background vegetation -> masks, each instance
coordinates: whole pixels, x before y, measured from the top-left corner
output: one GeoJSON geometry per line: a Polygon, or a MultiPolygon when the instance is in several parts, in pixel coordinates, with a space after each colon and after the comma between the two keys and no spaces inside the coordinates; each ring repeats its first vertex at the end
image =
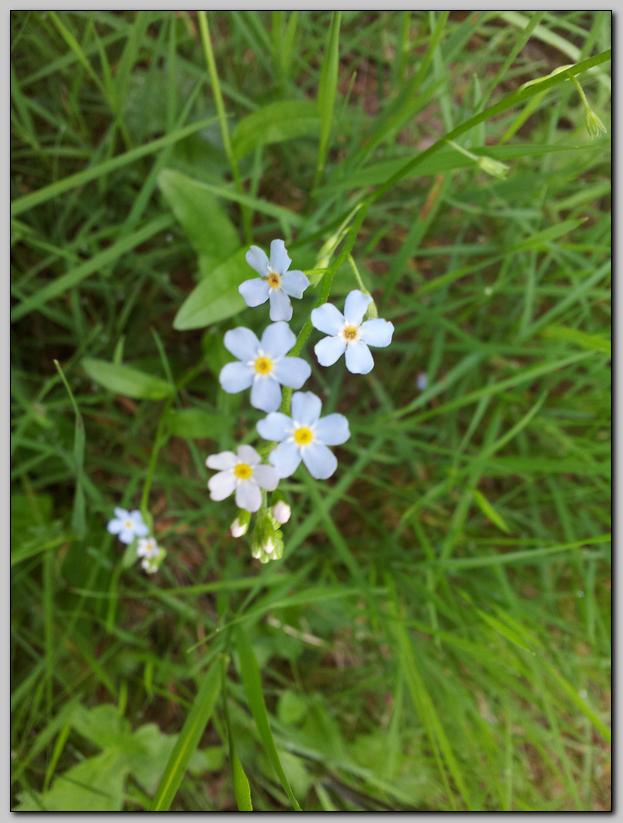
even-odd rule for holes
{"type": "MultiPolygon", "coordinates": [[[[12,134],[12,781],[15,809],[47,809],[322,810],[584,810],[609,808],[610,490],[610,145],[586,105],[610,128],[610,13],[429,12],[197,13],[13,12],[11,52],[12,134]],[[334,300],[356,285],[353,262],[384,315],[396,325],[395,341],[366,378],[315,366],[309,385],[351,421],[336,477],[321,485],[301,471],[284,485],[294,504],[282,561],[261,567],[228,531],[235,508],[208,500],[205,456],[251,434],[258,416],[241,397],[223,395],[218,386],[223,331],[239,322],[259,329],[266,318],[240,304],[235,285],[250,274],[239,256],[250,242],[265,245],[283,236],[298,268],[332,268],[334,300]],[[168,558],[155,578],[122,564],[123,551],[104,528],[115,505],[137,506],[146,503],[168,558]]],[[[306,311],[297,305],[295,332],[306,311]]]]}

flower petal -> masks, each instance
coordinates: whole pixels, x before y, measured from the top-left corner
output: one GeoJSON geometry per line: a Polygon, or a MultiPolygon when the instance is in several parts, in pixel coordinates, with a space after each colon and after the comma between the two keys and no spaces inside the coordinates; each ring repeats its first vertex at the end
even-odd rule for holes
{"type": "Polygon", "coordinates": [[[270,305],[270,319],[274,321],[289,321],[292,317],[293,311],[289,297],[281,288],[271,289],[269,297],[270,305]]]}
{"type": "Polygon", "coordinates": [[[248,445],[240,445],[237,450],[237,456],[239,460],[251,466],[255,466],[261,462],[261,457],[254,448],[248,445]]]}
{"type": "Polygon", "coordinates": [[[122,529],[119,535],[119,540],[124,543],[128,545],[132,543],[135,537],[134,531],[131,529],[122,529]]]}
{"type": "Polygon", "coordinates": [[[310,473],[315,479],[326,479],[334,473],[337,467],[337,460],[332,452],[324,445],[320,443],[313,443],[302,450],[302,459],[310,473]]]}
{"type": "Polygon", "coordinates": [[[391,343],[394,327],[391,322],[379,318],[366,321],[361,325],[360,332],[361,339],[368,345],[379,347],[386,347],[391,343]]]}
{"type": "Polygon", "coordinates": [[[264,303],[268,300],[270,290],[267,281],[261,278],[255,278],[244,281],[238,288],[238,291],[243,298],[247,306],[252,307],[256,307],[264,303]]]}
{"type": "MultiPolygon", "coordinates": [[[[123,524],[121,519],[114,519],[109,521],[107,525],[107,529],[110,534],[118,534],[122,529],[123,524]]],[[[114,512],[118,511],[116,508],[114,512]]]]}
{"type": "Polygon", "coordinates": [[[278,412],[274,412],[258,422],[256,428],[261,437],[267,440],[280,441],[285,439],[290,433],[293,427],[292,420],[285,414],[278,412]]]}
{"type": "Polygon", "coordinates": [[[239,361],[235,361],[227,364],[222,368],[219,377],[220,384],[224,391],[231,393],[236,393],[241,391],[250,387],[253,381],[253,371],[251,367],[239,361]]]}
{"type": "Polygon", "coordinates": [[[208,485],[210,492],[210,496],[212,500],[219,501],[224,499],[231,495],[236,485],[236,478],[231,470],[219,472],[210,478],[208,485]]]}
{"type": "Polygon", "coordinates": [[[114,513],[118,519],[125,519],[130,517],[130,513],[129,511],[122,508],[117,507],[114,509],[114,513]]]}
{"type": "Polygon", "coordinates": [[[344,443],[350,438],[349,424],[346,417],[338,413],[334,413],[321,418],[317,422],[315,428],[315,433],[319,442],[329,446],[339,445],[344,443]]]}
{"type": "Polygon", "coordinates": [[[343,338],[335,336],[328,336],[317,342],[314,348],[319,364],[325,367],[333,365],[340,357],[343,354],[346,347],[346,343],[343,338]]]}
{"type": "Polygon", "coordinates": [[[284,241],[280,239],[276,239],[271,242],[270,249],[270,268],[274,271],[281,275],[287,271],[291,261],[286,249],[284,241]]]}
{"type": "Polygon", "coordinates": [[[294,442],[290,440],[286,440],[279,444],[270,454],[269,459],[272,464],[275,468],[280,478],[288,477],[295,472],[301,460],[301,454],[299,449],[294,442]]]}
{"type": "Polygon", "coordinates": [[[299,390],[309,377],[311,373],[311,368],[307,362],[301,358],[295,357],[286,357],[279,360],[276,364],[274,370],[274,375],[276,379],[280,384],[299,390]]]}
{"type": "Polygon", "coordinates": [[[276,358],[284,356],[295,344],[296,338],[286,322],[282,321],[270,324],[266,328],[261,339],[261,350],[272,358],[276,358]]]}
{"type": "Polygon", "coordinates": [[[361,324],[366,311],[369,305],[372,301],[372,297],[358,290],[353,290],[346,297],[344,313],[347,323],[355,325],[361,324]]]}
{"type": "Polygon", "coordinates": [[[224,344],[228,351],[241,361],[247,362],[253,359],[259,347],[259,342],[255,334],[249,329],[243,327],[240,327],[227,331],[224,336],[224,344]]]}
{"type": "Polygon", "coordinates": [[[261,493],[257,484],[253,480],[242,481],[237,488],[235,497],[237,506],[250,512],[255,512],[260,508],[261,502],[261,493]]]}
{"type": "Polygon", "coordinates": [[[139,537],[143,537],[149,534],[149,529],[145,523],[139,523],[134,525],[134,534],[139,537]]]}
{"type": "Polygon", "coordinates": [[[248,264],[258,272],[262,276],[267,276],[269,265],[268,257],[262,249],[256,246],[251,246],[249,250],[246,253],[245,258],[248,264]]]}
{"type": "Polygon", "coordinates": [[[232,469],[236,462],[236,454],[232,451],[225,451],[211,455],[206,460],[206,466],[211,469],[218,470],[232,469]]]}
{"type": "Polygon", "coordinates": [[[374,365],[374,362],[368,346],[363,342],[359,341],[348,345],[345,356],[347,369],[352,373],[357,374],[365,374],[371,371],[374,365]]]}
{"type": "Polygon", "coordinates": [[[345,322],[345,318],[333,304],[326,303],[312,310],[311,315],[311,321],[313,326],[318,330],[326,334],[333,336],[338,334],[345,322]]]}
{"type": "Polygon", "coordinates": [[[319,419],[322,405],[320,398],[312,392],[295,392],[292,397],[292,419],[300,424],[312,425],[319,419]]]}
{"type": "Polygon", "coordinates": [[[283,274],[281,279],[282,287],[285,292],[292,297],[299,299],[302,298],[304,291],[309,285],[309,281],[305,274],[299,270],[293,270],[283,274]]]}
{"type": "Polygon", "coordinates": [[[276,411],[281,402],[281,389],[277,381],[270,377],[257,377],[254,381],[251,393],[251,405],[256,408],[266,412],[271,412],[276,411]]]}
{"type": "Polygon", "coordinates": [[[274,491],[277,487],[279,480],[278,474],[275,467],[264,464],[256,467],[254,473],[254,478],[259,486],[269,491],[274,491]]]}

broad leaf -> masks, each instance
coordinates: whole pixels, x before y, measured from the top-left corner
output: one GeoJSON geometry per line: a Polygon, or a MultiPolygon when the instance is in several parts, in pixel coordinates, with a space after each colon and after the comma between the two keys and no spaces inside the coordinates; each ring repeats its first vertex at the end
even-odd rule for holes
{"type": "Polygon", "coordinates": [[[180,331],[203,327],[235,315],[245,308],[245,304],[238,292],[238,286],[246,279],[253,278],[253,272],[248,266],[244,258],[246,249],[239,249],[236,253],[213,269],[208,258],[202,257],[199,261],[202,277],[201,281],[194,289],[179,309],[174,321],[174,328],[180,331]]]}
{"type": "Polygon", "coordinates": [[[210,412],[199,409],[190,409],[170,410],[166,420],[168,431],[173,435],[187,439],[204,438],[213,438],[218,434],[229,428],[230,422],[222,413],[210,412]]]}
{"type": "Polygon", "coordinates": [[[301,100],[291,101],[280,101],[266,105],[239,121],[233,132],[232,141],[235,154],[240,157],[264,145],[278,143],[306,136],[316,138],[320,130],[320,118],[316,102],[301,100]]]}
{"type": "Polygon", "coordinates": [[[129,366],[114,364],[100,359],[90,358],[83,358],[82,363],[83,368],[92,379],[113,393],[139,399],[160,399],[170,396],[174,391],[174,387],[165,380],[146,373],[129,366]]]}
{"type": "Polygon", "coordinates": [[[198,254],[206,258],[209,263],[216,264],[226,259],[239,248],[240,242],[237,232],[215,195],[203,184],[175,170],[165,169],[159,174],[158,183],[165,198],[198,254]]]}

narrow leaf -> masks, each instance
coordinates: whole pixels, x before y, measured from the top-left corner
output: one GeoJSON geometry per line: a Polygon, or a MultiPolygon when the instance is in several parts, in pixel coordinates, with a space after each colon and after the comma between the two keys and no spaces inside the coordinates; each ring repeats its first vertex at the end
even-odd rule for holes
{"type": "Polygon", "coordinates": [[[129,366],[111,363],[100,359],[90,358],[83,358],[82,363],[83,368],[93,380],[112,392],[134,398],[158,400],[169,396],[174,393],[174,388],[171,384],[164,380],[129,366]]]}

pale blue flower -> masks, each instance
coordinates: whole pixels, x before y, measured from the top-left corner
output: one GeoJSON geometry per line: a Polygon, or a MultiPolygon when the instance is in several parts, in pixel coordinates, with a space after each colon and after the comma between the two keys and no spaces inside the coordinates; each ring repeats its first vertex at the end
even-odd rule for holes
{"type": "Polygon", "coordinates": [[[108,532],[112,534],[117,535],[120,541],[126,544],[132,543],[135,538],[146,536],[149,531],[143,520],[142,516],[139,510],[128,511],[121,508],[114,508],[115,518],[111,519],[107,525],[108,532]]]}
{"type": "Polygon", "coordinates": [[[210,468],[219,471],[208,481],[211,500],[219,501],[228,497],[235,491],[236,506],[250,512],[256,512],[261,506],[261,488],[274,492],[280,479],[274,467],[261,463],[261,458],[255,449],[247,445],[241,445],[236,452],[227,451],[209,456],[206,461],[206,465],[210,468]]]}
{"type": "Polygon", "coordinates": [[[391,322],[381,319],[372,319],[362,322],[372,298],[358,290],[353,290],[347,295],[343,315],[333,304],[325,303],[311,312],[311,320],[314,327],[329,336],[319,341],[314,348],[319,363],[323,366],[329,366],[335,363],[345,351],[346,368],[352,373],[365,374],[372,370],[374,363],[369,347],[386,347],[391,343],[394,327],[391,322]]]}
{"type": "Polygon", "coordinates": [[[350,438],[349,423],[343,415],[335,413],[320,418],[321,400],[312,392],[295,392],[292,398],[292,418],[280,412],[271,413],[257,424],[258,433],[266,440],[279,441],[279,445],[269,454],[269,460],[282,478],[292,475],[302,460],[312,476],[317,479],[326,479],[334,473],[337,467],[337,459],[327,446],[333,446],[345,443],[350,438]]]}
{"type": "Polygon", "coordinates": [[[261,248],[252,245],[246,254],[246,260],[250,266],[256,270],[261,277],[247,280],[239,286],[239,291],[248,306],[256,307],[270,300],[270,319],[274,321],[290,321],[293,312],[290,297],[300,299],[310,282],[301,270],[288,271],[291,260],[288,255],[283,239],[274,239],[270,246],[270,260],[261,248]]]}
{"type": "Polygon", "coordinates": [[[276,411],[281,402],[281,385],[296,389],[300,389],[310,375],[311,369],[308,363],[301,358],[285,356],[295,344],[296,338],[285,322],[281,321],[269,325],[265,330],[260,341],[251,330],[241,327],[228,331],[224,337],[224,345],[239,361],[224,365],[218,378],[222,387],[227,393],[236,393],[251,387],[251,406],[266,412],[276,411]]]}

